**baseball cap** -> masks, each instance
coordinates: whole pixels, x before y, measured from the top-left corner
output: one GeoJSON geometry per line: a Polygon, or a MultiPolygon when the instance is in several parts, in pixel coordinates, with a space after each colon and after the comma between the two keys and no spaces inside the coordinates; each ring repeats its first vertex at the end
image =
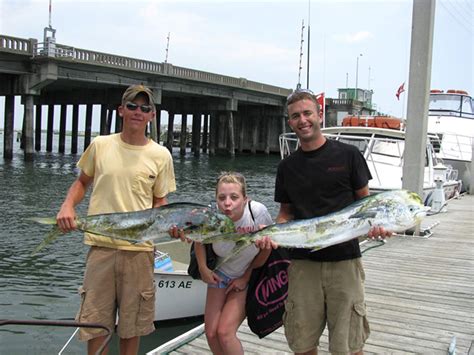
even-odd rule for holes
{"type": "Polygon", "coordinates": [[[127,102],[131,102],[135,99],[138,94],[143,93],[145,94],[148,99],[148,103],[153,107],[153,111],[155,109],[155,105],[154,100],[153,93],[150,88],[147,87],[141,84],[137,85],[132,85],[127,88],[124,93],[122,97],[122,105],[126,104],[127,102]]]}

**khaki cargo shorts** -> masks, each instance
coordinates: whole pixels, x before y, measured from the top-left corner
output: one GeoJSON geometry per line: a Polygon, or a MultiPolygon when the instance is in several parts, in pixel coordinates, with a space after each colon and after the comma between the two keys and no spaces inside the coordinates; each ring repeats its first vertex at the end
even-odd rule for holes
{"type": "Polygon", "coordinates": [[[288,298],[285,304],[285,313],[283,317],[285,333],[290,349],[295,352],[306,352],[316,348],[319,344],[319,340],[327,323],[329,334],[329,351],[333,354],[346,354],[361,351],[370,333],[368,322],[366,318],[366,309],[364,299],[364,287],[365,275],[362,264],[361,258],[354,259],[335,262],[318,262],[307,260],[293,260],[288,270],[289,276],[289,285],[288,298]]]}
{"type": "MultiPolygon", "coordinates": [[[[146,335],[154,331],[154,323],[155,290],[153,274],[153,267],[154,261],[153,252],[139,251],[128,251],[92,246],[89,251],[87,258],[85,275],[83,284],[79,289],[81,300],[80,308],[76,317],[76,322],[83,322],[98,323],[106,326],[113,331],[115,327],[118,314],[117,334],[121,338],[129,338],[146,335]]],[[[96,337],[106,335],[106,331],[102,329],[80,328],[79,339],[86,341],[96,337]]]]}

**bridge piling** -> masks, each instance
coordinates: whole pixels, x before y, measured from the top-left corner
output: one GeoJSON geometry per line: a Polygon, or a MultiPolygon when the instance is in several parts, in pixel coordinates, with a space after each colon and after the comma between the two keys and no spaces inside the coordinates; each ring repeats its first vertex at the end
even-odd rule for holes
{"type": "Polygon", "coordinates": [[[46,145],[46,151],[48,152],[52,152],[53,133],[54,117],[54,106],[55,105],[52,104],[48,105],[47,130],[46,145]]]}
{"type": "Polygon", "coordinates": [[[172,153],[173,144],[174,128],[174,119],[175,113],[169,111],[168,114],[169,114],[168,121],[168,125],[166,146],[171,153],[172,153]]]}
{"type": "Polygon", "coordinates": [[[71,135],[72,133],[71,140],[71,151],[72,155],[77,153],[78,139],[78,133],[79,113],[79,107],[78,103],[73,105],[72,116],[72,130],[71,135]]]}
{"type": "Polygon", "coordinates": [[[5,159],[11,160],[13,157],[13,142],[14,136],[13,138],[14,130],[14,109],[15,99],[14,95],[6,95],[5,99],[4,116],[4,146],[3,155],[5,159]]]}
{"type": "Polygon", "coordinates": [[[183,156],[186,154],[187,131],[187,114],[182,114],[181,122],[180,141],[180,155],[183,156]]]}
{"type": "Polygon", "coordinates": [[[35,141],[34,139],[35,145],[35,151],[40,151],[41,149],[41,133],[42,111],[42,107],[41,103],[36,105],[35,116],[35,141]]]}
{"type": "Polygon", "coordinates": [[[84,152],[90,144],[91,140],[91,129],[92,123],[93,105],[89,103],[86,106],[85,129],[84,130],[84,152]]]}
{"type": "MultiPolygon", "coordinates": [[[[121,95],[128,85],[141,83],[153,89],[156,104],[161,106],[157,112],[166,111],[171,113],[168,124],[169,132],[165,145],[172,153],[174,113],[186,113],[193,116],[191,146],[192,153],[198,157],[201,150],[214,156],[216,149],[233,155],[250,150],[253,154],[263,151],[267,153],[279,151],[278,136],[283,125],[277,125],[276,130],[272,124],[262,122],[271,118],[271,113],[264,116],[257,112],[258,108],[267,107],[271,110],[281,108],[291,90],[240,78],[175,66],[170,63],[162,63],[76,48],[57,43],[50,51],[35,39],[23,39],[0,34],[0,96],[22,96],[24,103],[31,100],[26,95],[33,95],[37,111],[25,117],[36,117],[34,124],[34,150],[41,151],[41,121],[42,105],[48,105],[46,141],[46,151],[52,152],[55,126],[54,117],[55,105],[61,105],[59,144],[58,150],[64,153],[65,137],[62,132],[70,115],[67,105],[72,105],[72,116],[79,116],[79,105],[85,105],[84,150],[90,145],[93,107],[101,104],[99,130],[101,134],[110,134],[112,129],[113,111],[120,102],[121,95]],[[270,136],[264,132],[270,127],[270,136]]],[[[153,139],[160,141],[161,120],[158,113],[157,118],[148,129],[153,139]]],[[[8,126],[5,126],[4,156],[12,155],[13,143],[9,143],[8,126]]],[[[79,127],[73,124],[70,153],[77,153],[76,133],[79,127]]],[[[120,132],[123,122],[116,112],[115,117],[115,132],[120,132]]],[[[5,108],[5,120],[15,119],[14,113],[5,108]]],[[[24,148],[29,133],[25,132],[21,144],[24,148]]],[[[24,129],[32,122],[25,122],[24,129]]],[[[183,131],[183,137],[188,135],[183,131]]],[[[30,154],[27,149],[24,154],[30,154]]]]}
{"type": "Polygon", "coordinates": [[[203,125],[202,145],[202,152],[205,153],[207,152],[208,138],[208,130],[209,118],[209,114],[204,114],[203,125]]]}
{"type": "Polygon", "coordinates": [[[66,127],[67,105],[63,103],[60,107],[60,120],[59,135],[58,152],[64,155],[65,151],[66,127]]]}
{"type": "Polygon", "coordinates": [[[34,104],[33,95],[24,95],[24,134],[22,134],[22,141],[24,141],[24,161],[31,161],[34,159],[33,138],[33,108],[34,104]]]}

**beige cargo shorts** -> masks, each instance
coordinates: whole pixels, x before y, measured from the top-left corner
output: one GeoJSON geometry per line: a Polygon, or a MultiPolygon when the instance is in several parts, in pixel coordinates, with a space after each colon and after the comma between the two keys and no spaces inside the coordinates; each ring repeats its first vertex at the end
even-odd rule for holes
{"type": "Polygon", "coordinates": [[[364,287],[365,275],[362,264],[361,258],[347,260],[334,262],[319,262],[307,260],[293,260],[288,270],[289,276],[289,287],[288,298],[285,305],[284,323],[285,333],[290,349],[295,352],[306,352],[318,347],[320,338],[327,323],[329,334],[329,351],[333,354],[344,354],[361,351],[370,333],[369,326],[366,316],[366,308],[364,298],[364,287]]]}
{"type": "MultiPolygon", "coordinates": [[[[104,325],[113,331],[117,321],[117,333],[119,337],[124,339],[146,335],[154,331],[154,323],[155,290],[153,274],[153,267],[154,261],[153,252],[143,251],[128,251],[92,246],[87,257],[85,276],[83,284],[79,289],[81,300],[80,308],[76,317],[76,322],[98,323],[104,325]]],[[[107,334],[104,329],[80,328],[79,339],[86,341],[107,334]]]]}

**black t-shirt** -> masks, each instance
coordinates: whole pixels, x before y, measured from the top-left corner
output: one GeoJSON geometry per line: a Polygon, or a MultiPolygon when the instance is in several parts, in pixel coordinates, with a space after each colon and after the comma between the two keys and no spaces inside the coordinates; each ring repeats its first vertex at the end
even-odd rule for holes
{"type": "MultiPolygon", "coordinates": [[[[299,149],[279,163],[276,180],[275,191],[275,201],[281,203],[287,203],[291,204],[293,214],[295,219],[305,219],[317,217],[341,210],[356,200],[355,191],[367,185],[368,181],[372,178],[365,159],[356,147],[337,141],[328,139],[321,147],[316,150],[306,152],[299,149]]],[[[358,240],[354,239],[349,241],[313,252],[309,249],[298,248],[290,249],[290,256],[295,259],[308,259],[320,261],[337,261],[351,259],[361,256],[358,240]]]]}

